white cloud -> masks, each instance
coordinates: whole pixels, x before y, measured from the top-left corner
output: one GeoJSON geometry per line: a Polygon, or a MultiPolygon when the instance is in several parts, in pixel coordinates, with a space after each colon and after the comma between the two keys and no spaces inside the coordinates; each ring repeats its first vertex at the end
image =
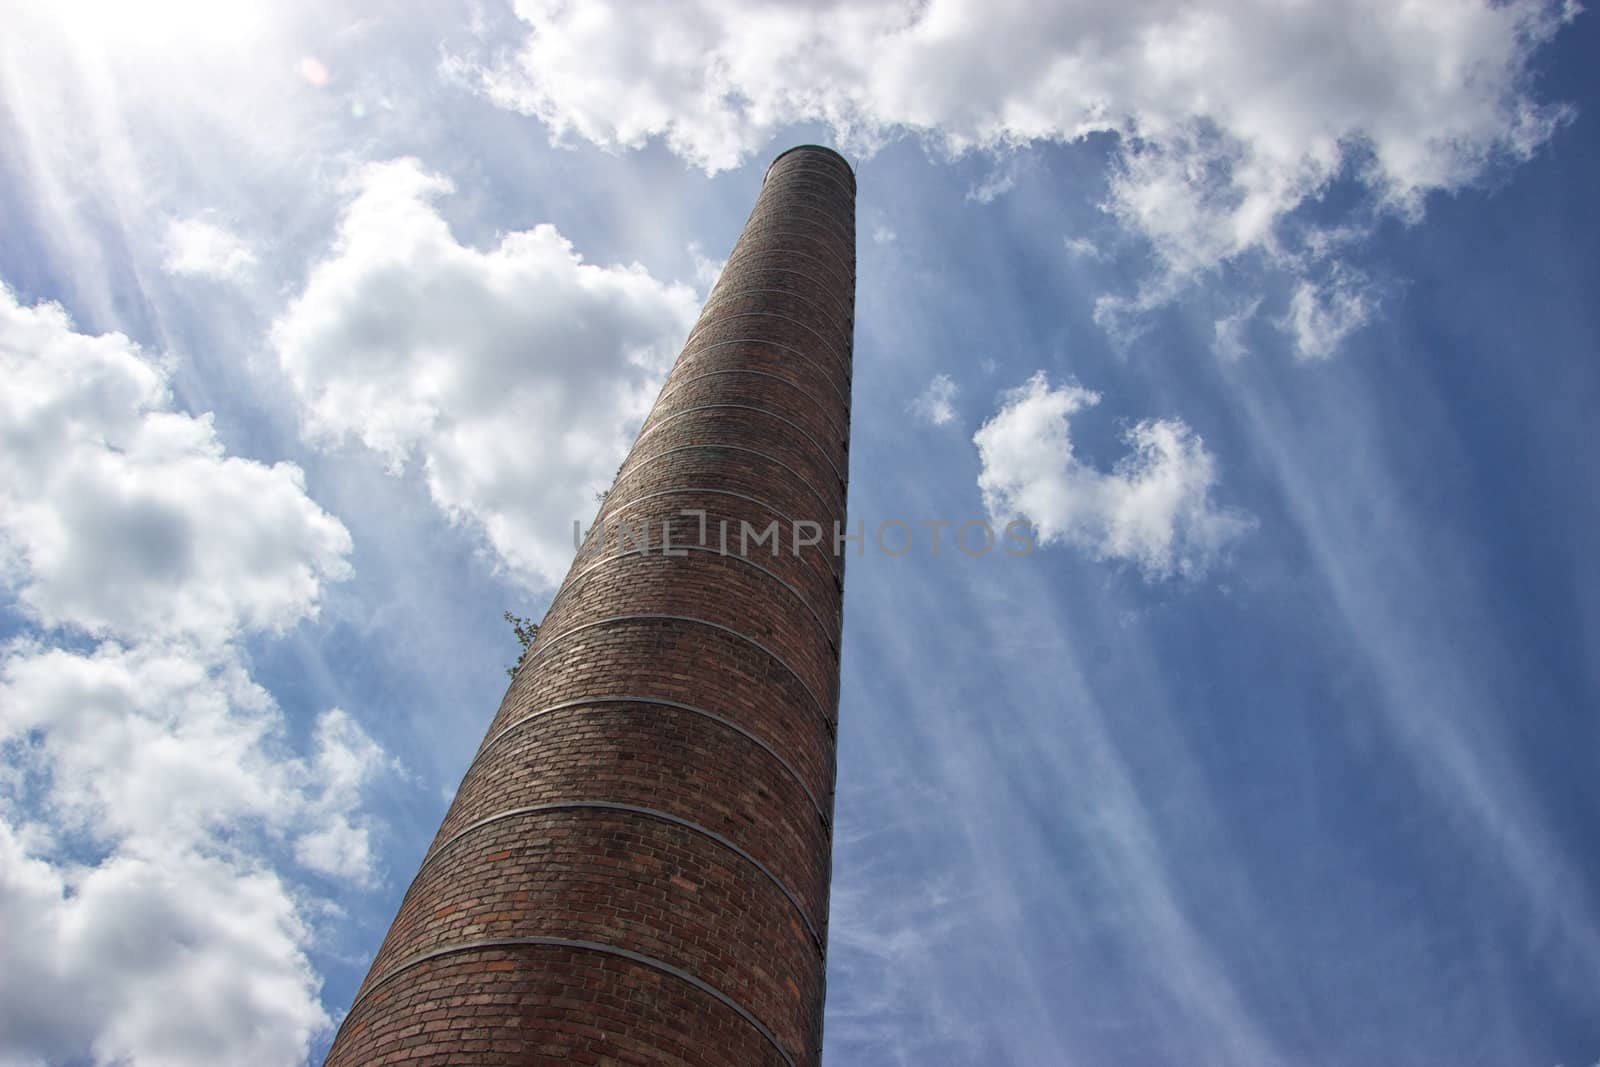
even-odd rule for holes
{"type": "Polygon", "coordinates": [[[697,297],[689,286],[661,283],[639,266],[589,265],[551,225],[505,235],[486,252],[459,244],[430,202],[452,186],[410,159],[364,168],[342,219],[333,253],[313,269],[304,291],[274,325],[271,337],[312,436],[326,443],[355,438],[379,454],[398,472],[410,460],[419,461],[432,498],[450,517],[477,522],[513,575],[534,588],[559,582],[572,557],[571,523],[592,513],[594,492],[605,489],[697,313],[697,297]]]}
{"type": "Polygon", "coordinates": [[[1247,333],[1249,325],[1259,310],[1262,300],[1258,298],[1250,301],[1236,311],[1214,321],[1213,325],[1214,333],[1211,352],[1225,362],[1237,362],[1249,353],[1247,333]]]}
{"type": "Polygon", "coordinates": [[[23,307],[0,285],[0,442],[11,461],[0,469],[0,580],[42,630],[0,646],[0,862],[0,929],[6,932],[0,979],[0,1061],[124,1064],[301,1063],[315,1033],[328,1027],[300,909],[308,893],[271,858],[291,845],[307,869],[369,886],[375,880],[361,791],[386,761],[378,745],[337,708],[319,718],[310,759],[292,753],[279,706],[249,675],[238,641],[248,632],[278,631],[316,615],[323,583],[348,573],[349,534],[307,496],[299,469],[226,456],[209,419],[173,410],[165,368],[122,335],[80,335],[59,306],[23,307]],[[57,627],[103,639],[89,648],[57,627]]]}
{"type": "Polygon", "coordinates": [[[873,227],[871,238],[875,244],[884,245],[894,243],[897,238],[897,234],[891,227],[880,223],[873,227]]]}
{"type": "Polygon", "coordinates": [[[48,803],[52,826],[107,847],[146,842],[212,845],[258,831],[273,839],[293,834],[304,866],[363,885],[373,881],[367,825],[359,813],[362,787],[388,764],[383,751],[346,712],[333,708],[318,719],[311,759],[294,758],[284,744],[282,714],[269,694],[251,679],[237,655],[227,650],[211,656],[185,645],[125,647],[108,642],[86,654],[19,640],[6,648],[0,662],[0,695],[7,712],[0,724],[0,742],[24,744],[27,764],[43,776],[36,787],[48,803]],[[337,857],[308,842],[337,841],[350,849],[337,857]]]}
{"type": "Polygon", "coordinates": [[[316,613],[321,583],[348,573],[349,532],[306,495],[303,473],[293,464],[266,465],[224,454],[209,415],[191,416],[172,409],[166,371],[121,334],[90,336],[75,332],[59,305],[22,306],[0,285],[0,434],[8,461],[0,467],[0,577],[16,587],[21,605],[46,626],[72,626],[94,635],[185,637],[215,644],[241,628],[278,630],[316,613]]]}
{"type": "Polygon", "coordinates": [[[956,418],[953,402],[960,389],[949,376],[941,373],[934,376],[925,388],[909,405],[910,413],[934,425],[947,425],[956,418]]]}
{"type": "Polygon", "coordinates": [[[983,204],[990,204],[1015,188],[1016,176],[1013,170],[1008,167],[998,167],[980,182],[970,186],[966,194],[966,200],[983,204]]]}
{"type": "MultiPolygon", "coordinates": [[[[653,137],[709,173],[737,166],[791,124],[821,122],[846,148],[869,153],[899,133],[927,134],[954,154],[977,148],[1006,152],[1033,141],[1072,141],[1100,131],[1118,134],[1106,210],[1151,243],[1160,268],[1130,312],[1164,301],[1194,277],[1244,253],[1260,253],[1297,274],[1283,252],[1318,254],[1317,228],[1285,225],[1292,214],[1344,177],[1365,189],[1354,224],[1376,209],[1415,218],[1428,194],[1469,185],[1497,161],[1528,158],[1568,114],[1533,98],[1528,68],[1533,53],[1579,11],[1575,0],[1343,0],[1327,3],[1153,0],[1113,5],[1053,4],[1038,0],[789,4],[775,0],[706,0],[674,5],[514,0],[528,31],[519,52],[487,58],[454,56],[445,67],[501,105],[540,118],[556,140],[576,136],[608,148],[637,148],[653,137]]],[[[968,195],[986,202],[1005,190],[1013,179],[1003,166],[968,195]]]]}
{"type": "Polygon", "coordinates": [[[201,217],[171,221],[168,227],[165,242],[165,269],[175,275],[193,275],[228,280],[238,279],[248,274],[259,261],[249,244],[235,234],[201,217]]]}
{"type": "Polygon", "coordinates": [[[1375,314],[1380,298],[1376,288],[1363,277],[1352,270],[1339,268],[1322,282],[1301,280],[1294,289],[1287,313],[1277,324],[1294,339],[1297,357],[1308,360],[1326,359],[1333,355],[1346,337],[1369,322],[1375,314]]]}
{"type": "Polygon", "coordinates": [[[1064,244],[1069,253],[1076,257],[1085,259],[1096,260],[1103,258],[1103,253],[1095,242],[1088,237],[1064,237],[1064,244]]]}
{"type": "Polygon", "coordinates": [[[308,934],[286,885],[273,873],[187,848],[140,847],[119,851],[100,863],[86,866],[40,858],[42,841],[25,841],[0,819],[0,929],[5,930],[6,964],[0,968],[0,1059],[17,1065],[63,1063],[193,1065],[225,1063],[302,1064],[313,1034],[328,1027],[331,1021],[315,996],[319,983],[303,953],[308,934]]]}
{"type": "Polygon", "coordinates": [[[1181,420],[1144,420],[1123,435],[1132,450],[1107,473],[1083,462],[1074,453],[1070,432],[1071,417],[1099,403],[1101,395],[1073,384],[1052,388],[1042,370],[1021,387],[1005,393],[1001,408],[974,436],[982,465],[979,482],[989,514],[999,522],[1023,517],[1033,524],[1041,544],[1067,543],[1097,559],[1132,562],[1149,579],[1198,576],[1208,570],[1227,546],[1254,526],[1254,520],[1237,510],[1218,506],[1211,497],[1217,481],[1215,461],[1202,442],[1181,420]]]}
{"type": "Polygon", "coordinates": [[[9,646],[0,667],[0,689],[8,709],[0,740],[17,740],[37,731],[29,754],[49,771],[52,824],[103,841],[171,836],[188,842],[248,822],[260,825],[275,821],[293,802],[293,784],[267,747],[279,721],[274,703],[229,656],[207,663],[185,647],[128,649],[108,642],[89,654],[22,643],[9,646]]]}
{"type": "Polygon", "coordinates": [[[374,886],[372,845],[368,829],[353,822],[347,817],[335,816],[323,825],[300,836],[295,843],[295,859],[303,866],[326,876],[365,886],[374,886]]]}
{"type": "Polygon", "coordinates": [[[383,770],[399,768],[349,714],[336,707],[319,718],[315,733],[313,757],[309,767],[308,784],[316,788],[315,798],[309,801],[309,828],[301,833],[295,844],[296,860],[307,868],[330,877],[370,887],[378,883],[370,821],[359,814],[363,788],[383,770]]]}

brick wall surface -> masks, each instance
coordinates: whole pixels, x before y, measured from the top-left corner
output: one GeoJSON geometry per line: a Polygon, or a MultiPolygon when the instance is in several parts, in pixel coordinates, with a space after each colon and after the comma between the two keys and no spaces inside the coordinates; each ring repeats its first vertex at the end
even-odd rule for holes
{"type": "Polygon", "coordinates": [[[854,289],[854,175],[836,152],[805,145],[775,159],[749,221],[479,749],[328,1056],[327,1064],[667,1064],[685,1067],[799,1067],[820,1062],[844,555],[832,537],[845,520],[854,289]],[[752,540],[776,522],[777,543],[752,540]]]}

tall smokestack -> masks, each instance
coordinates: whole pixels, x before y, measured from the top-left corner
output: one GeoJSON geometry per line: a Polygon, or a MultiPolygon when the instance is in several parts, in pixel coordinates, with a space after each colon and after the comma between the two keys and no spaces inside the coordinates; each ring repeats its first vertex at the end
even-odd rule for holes
{"type": "Polygon", "coordinates": [[[328,1065],[666,1063],[686,1067],[798,1067],[820,1063],[844,557],[834,532],[844,532],[854,297],[854,174],[837,152],[808,144],[777,156],[737,245],[510,687],[331,1049],[328,1065]]]}

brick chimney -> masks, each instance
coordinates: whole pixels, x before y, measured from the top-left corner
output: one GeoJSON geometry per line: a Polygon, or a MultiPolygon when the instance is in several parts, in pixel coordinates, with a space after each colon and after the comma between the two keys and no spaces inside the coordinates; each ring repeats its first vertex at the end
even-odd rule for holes
{"type": "Polygon", "coordinates": [[[749,220],[496,716],[334,1042],[327,1065],[665,1064],[686,1067],[798,1067],[820,1063],[844,560],[834,533],[844,529],[854,297],[854,173],[835,151],[806,144],[775,158],[749,220]]]}

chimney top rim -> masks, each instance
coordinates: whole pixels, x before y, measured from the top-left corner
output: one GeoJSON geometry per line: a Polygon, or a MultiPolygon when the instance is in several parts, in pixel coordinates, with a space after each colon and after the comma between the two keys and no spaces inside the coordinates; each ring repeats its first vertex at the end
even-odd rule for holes
{"type": "Polygon", "coordinates": [[[852,187],[855,182],[855,173],[848,160],[837,150],[825,145],[812,143],[803,143],[791,147],[781,152],[771,160],[763,177],[764,184],[772,169],[781,160],[791,154],[801,151],[808,150],[820,152],[833,157],[843,164],[845,171],[850,176],[852,187]]]}

